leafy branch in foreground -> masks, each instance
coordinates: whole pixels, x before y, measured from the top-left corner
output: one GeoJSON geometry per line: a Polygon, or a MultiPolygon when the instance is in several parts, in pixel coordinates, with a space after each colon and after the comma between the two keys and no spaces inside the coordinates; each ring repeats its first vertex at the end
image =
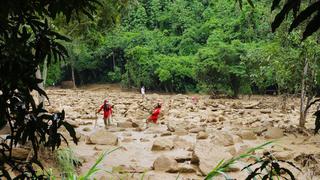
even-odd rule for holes
{"type": "MultiPolygon", "coordinates": [[[[307,21],[303,34],[303,40],[310,36],[320,28],[319,17],[320,19],[320,1],[314,1],[288,0],[273,0],[272,3],[271,7],[271,11],[273,11],[278,7],[280,6],[281,2],[284,2],[282,7],[280,11],[278,12],[271,25],[272,31],[275,32],[278,27],[283,23],[286,17],[288,17],[288,16],[291,11],[293,15],[293,19],[291,23],[288,31],[290,32],[297,28],[298,26],[302,26],[303,23],[307,21]],[[303,7],[304,3],[308,6],[305,9],[301,10],[301,7],[303,7]]],[[[235,1],[239,3],[239,6],[242,10],[242,6],[243,0],[237,0],[235,1]]],[[[246,1],[253,7],[254,7],[254,3],[250,0],[246,1]]]]}
{"type": "Polygon", "coordinates": [[[242,170],[247,169],[255,165],[260,165],[255,169],[247,176],[246,180],[250,180],[253,179],[258,176],[261,177],[262,175],[262,179],[273,179],[274,175],[278,178],[288,179],[285,175],[290,175],[291,180],[295,180],[295,177],[293,173],[288,169],[281,166],[282,164],[280,163],[284,163],[290,165],[290,166],[295,168],[300,171],[302,170],[291,162],[283,160],[277,160],[270,152],[266,152],[260,159],[256,159],[255,163],[250,164],[242,169],[242,170]],[[264,170],[267,173],[263,173],[264,170]]]}
{"type": "Polygon", "coordinates": [[[255,159],[255,162],[243,168],[242,170],[248,170],[249,174],[246,179],[248,180],[252,179],[256,179],[256,176],[258,176],[265,180],[269,178],[270,179],[271,179],[275,176],[279,178],[280,177],[284,178],[285,179],[289,179],[284,175],[289,175],[291,179],[292,180],[296,179],[295,178],[292,172],[288,169],[281,166],[281,163],[285,163],[301,171],[300,169],[291,162],[282,160],[278,160],[273,157],[271,153],[265,153],[261,158],[253,155],[253,154],[256,150],[260,150],[269,145],[273,143],[274,143],[274,141],[270,141],[258,146],[250,149],[246,152],[236,157],[234,157],[226,161],[222,160],[221,160],[215,168],[206,176],[205,180],[209,180],[221,174],[227,179],[231,179],[225,172],[229,169],[231,165],[242,159],[251,158],[255,159]],[[252,172],[251,167],[257,165],[259,164],[261,165],[256,168],[252,172]],[[267,173],[263,175],[263,171],[267,173]]]}
{"type": "Polygon", "coordinates": [[[227,179],[229,178],[224,172],[229,169],[231,165],[232,165],[238,161],[245,158],[249,158],[252,157],[256,159],[256,158],[257,157],[253,156],[253,152],[254,152],[257,150],[263,149],[264,147],[269,145],[273,143],[275,141],[270,141],[261,145],[250,149],[243,154],[240,155],[236,157],[234,157],[226,161],[222,160],[221,160],[215,168],[210,172],[208,174],[205,179],[205,180],[209,180],[216,176],[220,175],[220,174],[224,175],[227,179]]]}

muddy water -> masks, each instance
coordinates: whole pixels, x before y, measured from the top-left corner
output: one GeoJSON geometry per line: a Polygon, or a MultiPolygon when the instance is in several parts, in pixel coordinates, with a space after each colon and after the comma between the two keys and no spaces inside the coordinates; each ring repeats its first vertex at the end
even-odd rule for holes
{"type": "MultiPolygon", "coordinates": [[[[314,119],[311,115],[314,109],[309,113],[306,131],[297,127],[299,115],[299,100],[290,98],[284,109],[281,97],[267,96],[254,96],[250,98],[246,96],[236,99],[210,99],[208,95],[154,94],[147,94],[144,100],[138,92],[121,90],[117,85],[93,85],[75,90],[55,89],[48,89],[51,104],[48,108],[51,112],[64,109],[66,113],[66,118],[77,126],[76,130],[80,138],[80,142],[77,146],[71,145],[78,157],[84,161],[80,171],[84,172],[90,168],[101,152],[121,147],[105,158],[101,164],[102,169],[113,171],[112,175],[105,173],[96,174],[97,179],[142,179],[177,179],[203,179],[204,172],[208,165],[214,167],[216,162],[211,159],[221,159],[227,154],[236,155],[250,148],[271,140],[278,140],[265,150],[280,153],[279,158],[292,161],[303,169],[303,173],[293,170],[297,175],[298,179],[319,179],[317,167],[310,162],[305,168],[299,159],[302,153],[313,156],[317,162],[320,152],[320,135],[313,136],[312,131],[314,127],[314,119]],[[173,172],[155,171],[153,165],[155,160],[162,155],[174,158],[179,161],[178,166],[184,165],[190,167],[188,172],[173,172]],[[112,145],[86,144],[86,140],[92,133],[102,130],[111,132],[118,137],[118,145],[112,145]],[[114,107],[112,126],[105,130],[101,115],[96,115],[95,113],[106,97],[114,107]],[[145,120],[150,114],[154,106],[159,101],[163,102],[162,110],[158,125],[153,125],[145,130],[145,120]],[[202,142],[208,149],[221,147],[222,151],[215,155],[209,152],[198,152],[197,147],[202,142]],[[168,142],[169,148],[162,150],[151,150],[155,140],[168,142]],[[205,131],[208,137],[201,139],[197,139],[198,131],[205,131]],[[210,158],[208,163],[203,161],[201,153],[207,153],[210,158]],[[199,157],[200,163],[191,163],[190,159],[195,155],[199,157]],[[192,96],[196,96],[199,100],[197,104],[193,103],[192,96]],[[277,128],[273,131],[268,136],[269,128],[277,128]],[[118,124],[126,121],[128,125],[118,124]],[[93,125],[97,119],[97,126],[93,125]],[[133,121],[134,127],[130,126],[133,121]]],[[[247,162],[237,163],[238,169],[229,173],[232,178],[243,179],[247,176],[246,172],[239,171],[247,162]]]]}

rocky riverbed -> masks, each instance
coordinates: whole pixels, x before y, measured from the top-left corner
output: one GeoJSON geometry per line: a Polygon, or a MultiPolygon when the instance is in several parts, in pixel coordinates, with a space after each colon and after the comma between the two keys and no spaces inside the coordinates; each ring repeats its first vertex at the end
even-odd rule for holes
{"type": "MultiPolygon", "coordinates": [[[[254,96],[250,97],[244,96],[237,99],[212,99],[207,95],[157,94],[147,94],[144,100],[138,92],[123,91],[118,86],[104,85],[93,85],[74,90],[53,88],[47,91],[52,104],[47,108],[52,112],[64,109],[66,113],[66,118],[76,129],[80,141],[78,145],[69,144],[84,164],[79,171],[83,172],[88,170],[102,152],[120,147],[105,158],[100,166],[106,170],[114,172],[112,174],[100,173],[96,175],[96,179],[142,179],[153,179],[204,179],[205,175],[209,172],[223,159],[227,159],[240,154],[251,148],[272,140],[277,140],[263,150],[272,152],[277,159],[291,161],[301,168],[303,172],[290,168],[296,175],[297,179],[319,179],[320,141],[320,135],[313,135],[314,119],[311,115],[314,110],[310,112],[308,118],[307,129],[298,128],[299,108],[299,100],[295,98],[288,99],[285,108],[281,97],[269,96],[254,96]],[[95,113],[106,97],[113,106],[112,125],[105,130],[101,113],[98,117],[95,113]],[[146,130],[144,121],[151,113],[153,108],[159,100],[163,102],[162,110],[158,125],[152,125],[146,130]],[[199,98],[197,105],[193,103],[192,96],[199,98]]],[[[249,173],[240,170],[250,162],[246,161],[236,162],[227,174],[236,179],[244,179],[249,173]]],[[[256,155],[262,154],[264,151],[257,151],[256,155]]],[[[218,179],[224,179],[221,175],[218,179]]]]}

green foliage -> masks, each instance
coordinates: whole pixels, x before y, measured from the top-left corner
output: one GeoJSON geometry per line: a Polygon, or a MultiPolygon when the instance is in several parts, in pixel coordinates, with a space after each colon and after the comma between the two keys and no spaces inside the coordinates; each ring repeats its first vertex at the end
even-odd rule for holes
{"type": "Polygon", "coordinates": [[[74,175],[75,173],[76,175],[76,167],[80,165],[81,165],[80,160],[76,157],[75,156],[73,151],[69,148],[64,148],[56,151],[55,154],[61,174],[62,177],[69,177],[74,175]]]}
{"type": "MultiPolygon", "coordinates": [[[[107,155],[119,149],[121,147],[119,147],[112,150],[101,153],[95,162],[90,168],[89,170],[82,175],[78,175],[74,172],[76,172],[76,166],[79,165],[79,161],[74,157],[72,150],[68,149],[59,150],[57,153],[58,162],[59,162],[60,169],[63,169],[63,175],[64,173],[63,179],[68,180],[85,180],[92,179],[92,176],[99,172],[103,171],[104,172],[112,175],[113,176],[112,172],[107,171],[100,168],[99,166],[107,155]]],[[[55,175],[51,175],[50,178],[52,179],[56,179],[55,175]]]]}
{"type": "Polygon", "coordinates": [[[300,168],[295,165],[291,162],[282,160],[277,160],[272,154],[268,152],[263,154],[262,157],[258,157],[253,153],[257,150],[260,150],[273,143],[272,141],[263,144],[259,146],[252,148],[248,150],[244,153],[238,156],[232,158],[226,161],[222,159],[215,168],[210,172],[208,174],[205,179],[208,180],[213,179],[217,176],[221,174],[227,179],[231,179],[226,172],[233,164],[240,160],[245,159],[254,159],[256,161],[244,167],[242,170],[247,170],[249,173],[246,178],[247,180],[256,179],[256,177],[263,179],[268,179],[272,180],[275,176],[278,180],[279,178],[288,179],[287,174],[291,180],[295,179],[293,172],[282,165],[286,164],[300,171],[300,168]],[[253,171],[251,168],[251,166],[259,165],[253,171]]]}
{"type": "Polygon", "coordinates": [[[48,69],[46,83],[47,86],[51,86],[55,84],[57,84],[57,82],[59,82],[62,77],[61,62],[56,62],[52,64],[51,65],[48,69]]]}
{"type": "MultiPolygon", "coordinates": [[[[80,82],[86,83],[97,82],[118,82],[120,77],[123,85],[129,87],[138,87],[143,84],[150,89],[181,92],[188,91],[202,91],[226,93],[236,97],[240,93],[251,93],[251,87],[258,88],[254,92],[264,93],[267,88],[272,86],[279,87],[279,93],[296,93],[300,88],[301,71],[303,66],[302,59],[305,54],[315,62],[318,52],[315,40],[311,39],[300,43],[300,35],[301,31],[297,29],[288,35],[287,30],[292,18],[284,19],[276,34],[270,32],[270,19],[274,18],[275,14],[270,12],[271,3],[262,1],[245,1],[237,0],[240,6],[236,5],[234,0],[194,0],[190,1],[182,0],[173,1],[165,0],[145,0],[113,2],[109,0],[100,1],[109,8],[102,7],[98,9],[98,15],[95,21],[90,23],[86,20],[79,23],[73,22],[68,27],[59,21],[54,23],[60,26],[61,32],[66,32],[77,39],[68,46],[70,58],[80,82]],[[105,26],[104,18],[106,22],[111,22],[114,18],[113,28],[105,26]],[[120,76],[118,71],[117,66],[120,70],[120,76]],[[109,15],[106,10],[110,10],[109,15]]],[[[317,63],[312,63],[312,68],[317,70],[317,63]]],[[[319,78],[317,71],[313,70],[319,78]]]]}
{"type": "Polygon", "coordinates": [[[241,62],[240,56],[242,52],[239,47],[241,46],[238,41],[234,41],[230,44],[222,43],[223,42],[212,43],[210,47],[207,47],[199,50],[198,57],[198,62],[197,75],[200,80],[204,83],[212,85],[211,89],[220,89],[224,87],[233,91],[233,96],[237,97],[240,89],[240,81],[246,77],[246,68],[241,62]]]}
{"type": "Polygon", "coordinates": [[[257,150],[260,150],[269,145],[273,143],[274,143],[274,141],[270,141],[256,147],[252,148],[248,150],[244,153],[230,159],[226,161],[225,160],[221,160],[218,164],[213,170],[209,172],[205,179],[206,180],[210,180],[217,176],[221,174],[227,179],[231,179],[229,177],[225,172],[227,170],[235,163],[240,160],[248,158],[256,158],[253,153],[257,150]]]}
{"type": "Polygon", "coordinates": [[[77,143],[74,130],[71,125],[64,121],[64,113],[49,114],[43,107],[42,102],[37,106],[30,91],[36,90],[41,96],[47,97],[46,92],[37,85],[43,81],[36,78],[36,72],[42,63],[47,59],[49,67],[53,60],[55,62],[64,59],[67,55],[67,49],[62,45],[62,41],[70,41],[68,38],[54,30],[50,22],[59,15],[65,18],[68,23],[71,18],[79,18],[83,13],[89,18],[93,18],[92,14],[96,11],[96,5],[100,4],[95,0],[91,0],[75,2],[70,0],[62,1],[43,1],[39,0],[29,1],[20,0],[13,2],[9,0],[3,0],[0,6],[0,22],[1,22],[0,35],[0,128],[8,124],[10,128],[10,134],[0,144],[0,178],[33,179],[44,178],[44,175],[38,175],[34,168],[35,164],[43,168],[37,158],[39,147],[42,144],[53,149],[53,150],[61,145],[61,140],[67,140],[58,132],[59,127],[64,126],[73,138],[73,142],[77,143]],[[12,150],[17,144],[26,145],[27,141],[31,143],[33,151],[33,155],[29,161],[15,159],[12,155],[12,150]],[[9,173],[12,169],[18,172],[16,177],[10,177],[9,173]]]}
{"type": "Polygon", "coordinates": [[[113,82],[111,83],[116,83],[121,81],[121,72],[119,67],[115,67],[114,71],[108,72],[106,79],[106,81],[113,82]]]}
{"type": "Polygon", "coordinates": [[[285,164],[290,166],[302,172],[300,168],[299,168],[291,162],[289,161],[282,160],[278,160],[269,152],[265,152],[261,158],[255,160],[255,162],[248,165],[241,170],[248,170],[252,172],[248,175],[246,179],[247,180],[256,179],[254,178],[259,177],[263,179],[267,179],[271,180],[275,177],[278,179],[288,179],[287,177],[289,176],[291,180],[295,180],[296,179],[293,173],[287,168],[283,166],[285,164]],[[255,165],[259,165],[252,171],[251,168],[253,166],[255,165]]]}

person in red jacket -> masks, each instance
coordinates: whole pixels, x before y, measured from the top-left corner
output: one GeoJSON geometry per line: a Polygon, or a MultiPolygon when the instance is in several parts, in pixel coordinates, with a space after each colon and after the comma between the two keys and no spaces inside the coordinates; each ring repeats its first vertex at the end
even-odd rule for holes
{"type": "Polygon", "coordinates": [[[160,113],[161,109],[161,105],[159,102],[156,107],[153,111],[152,115],[148,117],[147,122],[146,120],[147,126],[148,128],[148,124],[151,122],[155,123],[156,125],[157,123],[158,117],[160,113]]]}
{"type": "Polygon", "coordinates": [[[108,102],[108,100],[105,100],[103,104],[97,112],[98,114],[102,109],[104,113],[103,114],[103,118],[105,126],[111,125],[111,119],[112,111],[112,107],[108,102]]]}

